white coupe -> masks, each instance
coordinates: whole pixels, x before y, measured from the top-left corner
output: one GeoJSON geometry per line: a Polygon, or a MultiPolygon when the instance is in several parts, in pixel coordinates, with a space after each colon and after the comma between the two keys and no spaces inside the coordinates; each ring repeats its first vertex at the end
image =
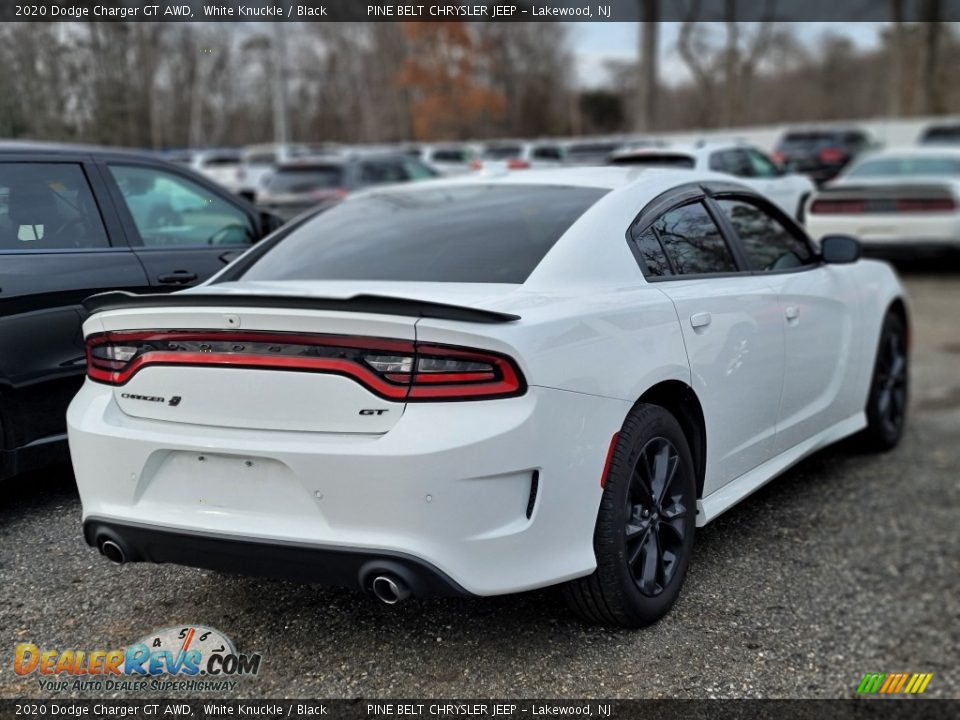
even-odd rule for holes
{"type": "Polygon", "coordinates": [[[201,287],[168,296],[102,295],[87,300],[88,379],[68,410],[69,440],[81,499],[85,540],[114,562],[162,562],[358,587],[391,604],[411,595],[495,595],[560,584],[574,609],[590,621],[631,628],[654,622],[673,605],[686,574],[696,527],[706,524],[805,456],[855,432],[876,450],[890,449],[902,435],[907,396],[908,318],[902,287],[887,264],[859,260],[856,240],[835,236],[817,252],[803,231],[772,202],[720,174],[596,167],[433,181],[357,194],[334,208],[281,229],[201,287]]]}
{"type": "Polygon", "coordinates": [[[610,164],[621,166],[682,168],[704,171],[722,172],[737,178],[739,182],[774,201],[785,212],[802,221],[806,203],[815,190],[815,185],[810,178],[783,168],[759,148],[740,142],[726,142],[714,141],[688,145],[679,144],[662,147],[636,147],[621,149],[610,156],[610,164]]]}
{"type": "Polygon", "coordinates": [[[858,161],[811,198],[807,215],[807,230],[815,240],[834,234],[853,234],[874,254],[907,259],[960,252],[960,150],[940,147],[888,149],[871,154],[858,161]]]}

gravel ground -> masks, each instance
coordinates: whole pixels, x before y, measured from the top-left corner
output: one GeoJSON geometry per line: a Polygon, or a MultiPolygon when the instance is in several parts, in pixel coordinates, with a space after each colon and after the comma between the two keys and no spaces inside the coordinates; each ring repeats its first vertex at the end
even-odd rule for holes
{"type": "MultiPolygon", "coordinates": [[[[157,628],[198,623],[224,630],[241,650],[264,653],[260,676],[240,685],[242,697],[850,697],[864,672],[934,672],[927,696],[960,698],[960,369],[960,275],[910,275],[914,320],[913,411],[905,441],[888,456],[861,455],[847,443],[815,455],[701,531],[686,586],[676,609],[655,627],[631,633],[582,626],[568,615],[554,593],[548,591],[495,599],[412,601],[393,608],[374,603],[357,594],[167,566],[112,566],[81,542],[79,502],[68,470],[7,482],[0,497],[0,634],[10,651],[16,642],[33,642],[49,648],[121,648],[157,628]]],[[[0,697],[43,697],[35,678],[14,676],[10,654],[0,661],[0,697]]]]}

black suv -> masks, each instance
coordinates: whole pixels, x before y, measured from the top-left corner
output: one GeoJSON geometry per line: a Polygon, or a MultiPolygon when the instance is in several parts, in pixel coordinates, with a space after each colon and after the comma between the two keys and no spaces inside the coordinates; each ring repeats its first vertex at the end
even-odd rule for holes
{"type": "Polygon", "coordinates": [[[860,153],[877,145],[865,131],[857,129],[816,129],[814,130],[794,130],[786,132],[779,142],[773,154],[774,159],[791,170],[807,175],[817,183],[821,184],[834,178],[860,153]]]}
{"type": "Polygon", "coordinates": [[[0,142],[0,443],[0,479],[66,459],[65,411],[83,380],[85,363],[81,326],[84,316],[80,302],[91,294],[113,289],[161,293],[201,283],[252,244],[280,225],[280,221],[189,170],[145,154],[91,147],[0,142]]]}

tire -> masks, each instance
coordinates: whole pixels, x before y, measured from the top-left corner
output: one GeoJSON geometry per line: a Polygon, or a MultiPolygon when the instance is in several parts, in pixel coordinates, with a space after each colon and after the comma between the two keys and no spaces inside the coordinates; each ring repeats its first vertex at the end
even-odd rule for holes
{"type": "Polygon", "coordinates": [[[679,423],[667,410],[655,405],[639,404],[629,414],[619,434],[608,468],[594,536],[594,545],[597,567],[592,575],[568,582],[563,587],[565,598],[572,610],[587,622],[623,628],[637,628],[651,624],[667,613],[676,601],[688,567],[694,539],[696,508],[696,478],[689,446],[679,423]],[[667,491],[659,503],[650,491],[652,477],[654,489],[665,486],[667,491]]]}
{"type": "Polygon", "coordinates": [[[867,426],[861,435],[865,449],[874,452],[886,452],[897,446],[904,431],[909,394],[909,358],[907,350],[907,337],[904,321],[894,313],[888,313],[882,326],[871,384],[866,406],[867,426]]]}

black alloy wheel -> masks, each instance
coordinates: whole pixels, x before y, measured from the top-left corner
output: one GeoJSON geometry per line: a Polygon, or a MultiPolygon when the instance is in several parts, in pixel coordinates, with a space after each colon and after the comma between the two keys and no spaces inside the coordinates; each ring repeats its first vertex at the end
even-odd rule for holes
{"type": "Polygon", "coordinates": [[[593,574],[565,583],[563,590],[570,608],[588,622],[626,628],[641,627],[655,622],[670,610],[679,595],[692,552],[696,518],[697,478],[687,439],[675,417],[664,407],[638,403],[630,413],[617,436],[607,471],[594,534],[594,550],[597,566],[593,574]]]}

